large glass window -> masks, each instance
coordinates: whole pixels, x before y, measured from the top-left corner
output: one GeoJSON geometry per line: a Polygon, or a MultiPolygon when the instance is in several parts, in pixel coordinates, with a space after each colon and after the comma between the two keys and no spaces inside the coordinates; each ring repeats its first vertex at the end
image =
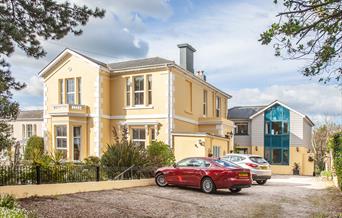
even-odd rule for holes
{"type": "Polygon", "coordinates": [[[244,122],[240,123],[236,123],[235,134],[236,135],[248,135],[248,122],[244,122]]]}
{"type": "Polygon", "coordinates": [[[70,104],[75,104],[75,83],[74,79],[66,79],[66,98],[67,102],[65,103],[70,104]]]}
{"type": "Polygon", "coordinates": [[[264,155],[266,160],[273,164],[289,165],[289,131],[290,117],[288,109],[277,104],[265,111],[265,142],[265,151],[264,155]]]}
{"type": "Polygon", "coordinates": [[[220,157],[220,146],[213,146],[213,156],[216,157],[220,157]]]}
{"type": "Polygon", "coordinates": [[[148,104],[151,105],[152,103],[152,75],[148,75],[147,78],[148,86],[147,84],[148,91],[147,89],[148,93],[148,104]]]}
{"type": "Polygon", "coordinates": [[[133,143],[139,146],[145,147],[145,142],[146,138],[145,129],[143,128],[135,128],[133,129],[132,130],[133,135],[132,139],[133,143]]]}
{"type": "Polygon", "coordinates": [[[144,103],[144,76],[137,76],[139,77],[134,77],[134,104],[137,105],[143,105],[144,103]]]}
{"type": "Polygon", "coordinates": [[[73,152],[74,160],[80,160],[81,143],[81,127],[74,127],[73,130],[73,152]]]}
{"type": "Polygon", "coordinates": [[[67,126],[65,125],[60,125],[62,126],[57,126],[55,127],[56,137],[56,150],[63,153],[63,158],[66,159],[67,157],[67,126]]]}

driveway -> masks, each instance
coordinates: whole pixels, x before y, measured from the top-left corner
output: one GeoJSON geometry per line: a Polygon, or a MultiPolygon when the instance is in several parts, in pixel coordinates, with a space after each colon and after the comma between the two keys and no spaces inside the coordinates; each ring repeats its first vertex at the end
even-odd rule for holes
{"type": "Polygon", "coordinates": [[[250,188],[244,189],[239,194],[233,194],[225,190],[220,190],[215,194],[204,194],[198,190],[183,188],[172,187],[160,188],[156,186],[145,187],[95,192],[81,193],[43,198],[32,198],[20,200],[20,203],[23,207],[36,213],[38,217],[335,217],[342,216],[342,195],[336,188],[327,186],[317,178],[311,177],[289,176],[275,176],[264,185],[254,185],[250,188]]]}

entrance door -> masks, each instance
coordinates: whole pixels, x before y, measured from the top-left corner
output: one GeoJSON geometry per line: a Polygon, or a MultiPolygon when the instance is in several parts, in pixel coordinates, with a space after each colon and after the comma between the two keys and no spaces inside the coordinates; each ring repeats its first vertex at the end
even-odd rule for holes
{"type": "Polygon", "coordinates": [[[81,148],[81,127],[73,127],[73,159],[74,161],[78,161],[82,158],[80,156],[81,148]]]}

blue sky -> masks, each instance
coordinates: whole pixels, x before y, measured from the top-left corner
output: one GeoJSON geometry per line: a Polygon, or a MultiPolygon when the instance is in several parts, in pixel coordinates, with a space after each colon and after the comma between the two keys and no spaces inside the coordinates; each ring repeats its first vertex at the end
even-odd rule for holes
{"type": "Polygon", "coordinates": [[[267,104],[277,99],[308,115],[316,122],[322,122],[325,118],[342,124],[342,94],[341,89],[333,85],[324,85],[317,83],[318,78],[309,79],[302,76],[299,71],[306,63],[302,60],[292,61],[274,57],[274,52],[272,46],[263,46],[257,41],[260,34],[276,20],[275,16],[281,7],[273,4],[272,0],[266,1],[254,0],[228,1],[218,0],[156,0],[142,1],[138,0],[114,1],[93,1],[77,0],[78,4],[86,3],[91,7],[99,6],[107,10],[106,17],[102,19],[92,19],[84,29],[84,34],[79,37],[69,36],[60,41],[49,41],[43,43],[48,53],[46,57],[38,60],[27,57],[18,50],[10,59],[14,75],[19,81],[23,81],[29,84],[27,88],[15,94],[15,98],[20,104],[23,109],[42,108],[43,101],[42,94],[42,86],[37,74],[44,66],[66,47],[69,47],[90,56],[106,62],[112,62],[131,59],[158,56],[178,61],[178,52],[177,43],[189,43],[198,50],[195,54],[195,70],[204,70],[210,83],[234,96],[229,103],[229,107],[237,105],[260,105],[267,104]]]}

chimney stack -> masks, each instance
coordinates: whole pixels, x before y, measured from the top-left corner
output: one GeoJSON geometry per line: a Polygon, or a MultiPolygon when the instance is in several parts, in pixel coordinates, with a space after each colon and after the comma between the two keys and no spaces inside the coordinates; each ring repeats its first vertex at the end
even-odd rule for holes
{"type": "Polygon", "coordinates": [[[194,73],[194,65],[193,54],[196,50],[190,45],[186,43],[182,44],[179,44],[177,45],[180,50],[180,65],[182,68],[187,70],[193,73],[194,73]]]}

